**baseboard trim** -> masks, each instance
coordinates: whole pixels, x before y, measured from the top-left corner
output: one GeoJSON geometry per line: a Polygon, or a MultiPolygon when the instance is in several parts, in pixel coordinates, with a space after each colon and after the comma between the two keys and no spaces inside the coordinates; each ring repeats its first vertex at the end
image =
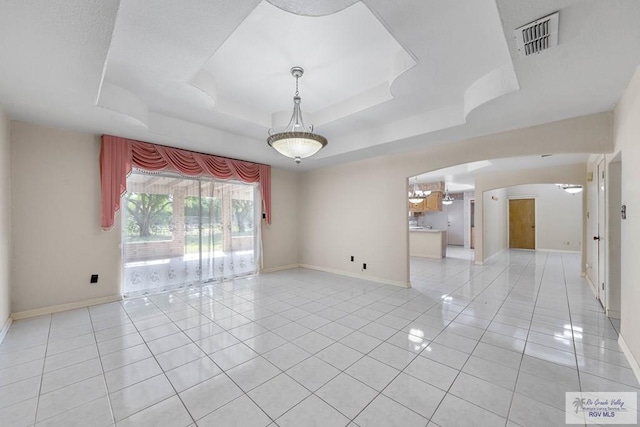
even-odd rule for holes
{"type": "Polygon", "coordinates": [[[621,312],[617,310],[608,310],[607,312],[607,316],[611,318],[617,319],[621,319],[621,312]]]}
{"type": "Polygon", "coordinates": [[[478,263],[476,260],[476,265],[483,265],[489,261],[493,258],[510,249],[508,248],[504,248],[486,258],[478,263]]]}
{"type": "Polygon", "coordinates": [[[268,269],[263,269],[258,273],[269,273],[286,270],[298,268],[300,267],[300,264],[291,264],[289,265],[282,266],[267,268],[268,269]]]}
{"type": "Polygon", "coordinates": [[[621,333],[619,336],[618,342],[635,375],[637,380],[640,382],[640,366],[637,360],[635,359],[633,354],[623,337],[621,333]]]}
{"type": "Polygon", "coordinates": [[[108,296],[70,303],[34,309],[13,313],[11,316],[13,320],[24,319],[43,315],[56,313],[100,304],[123,300],[121,295],[111,295],[113,296],[108,296]]]}
{"type": "Polygon", "coordinates": [[[380,278],[373,276],[369,276],[352,273],[328,268],[305,264],[300,264],[300,268],[304,268],[308,269],[321,271],[364,280],[390,285],[396,286],[404,288],[410,288],[410,284],[380,278]]]}
{"type": "Polygon", "coordinates": [[[9,316],[0,332],[0,343],[1,345],[3,341],[6,336],[13,321],[13,320],[12,316],[9,316]]]}
{"type": "Polygon", "coordinates": [[[442,259],[444,258],[440,255],[441,256],[436,256],[428,254],[411,254],[410,257],[417,257],[429,259],[434,259],[439,260],[437,259],[442,259]]]}
{"type": "Polygon", "coordinates": [[[595,298],[597,299],[598,295],[597,289],[593,283],[589,275],[585,273],[585,277],[590,287],[595,298]]]}
{"type": "Polygon", "coordinates": [[[580,254],[583,252],[579,251],[565,250],[549,249],[541,248],[537,248],[536,251],[552,252],[557,253],[565,253],[576,254],[580,254]]]}

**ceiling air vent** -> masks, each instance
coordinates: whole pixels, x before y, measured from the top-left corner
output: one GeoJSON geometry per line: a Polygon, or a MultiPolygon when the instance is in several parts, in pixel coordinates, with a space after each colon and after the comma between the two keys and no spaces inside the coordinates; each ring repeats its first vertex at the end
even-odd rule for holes
{"type": "Polygon", "coordinates": [[[514,34],[519,52],[521,57],[524,57],[539,53],[550,48],[557,46],[558,42],[558,23],[559,13],[557,12],[548,16],[539,19],[516,29],[514,34]]]}

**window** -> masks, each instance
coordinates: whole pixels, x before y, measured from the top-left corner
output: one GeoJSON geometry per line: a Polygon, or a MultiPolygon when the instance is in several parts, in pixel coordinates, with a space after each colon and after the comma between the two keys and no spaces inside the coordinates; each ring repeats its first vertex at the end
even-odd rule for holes
{"type": "Polygon", "coordinates": [[[260,195],[258,185],[204,178],[189,178],[177,175],[148,173],[136,171],[127,178],[128,192],[123,196],[122,205],[123,279],[125,295],[136,295],[181,287],[192,284],[231,279],[238,276],[256,273],[258,262],[258,234],[260,195]]]}

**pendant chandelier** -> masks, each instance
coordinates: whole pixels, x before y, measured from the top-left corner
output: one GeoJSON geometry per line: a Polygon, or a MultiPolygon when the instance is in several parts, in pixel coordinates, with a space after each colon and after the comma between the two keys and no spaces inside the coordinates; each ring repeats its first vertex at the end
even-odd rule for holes
{"type": "Polygon", "coordinates": [[[583,187],[581,185],[567,184],[556,184],[557,187],[565,191],[570,194],[575,194],[579,193],[583,191],[583,187]]]}
{"type": "Polygon", "coordinates": [[[410,191],[408,199],[410,203],[414,204],[418,204],[422,202],[430,195],[431,191],[424,191],[416,189],[417,179],[417,177],[416,177],[413,184],[411,193],[410,191]]]}
{"type": "Polygon", "coordinates": [[[278,152],[286,157],[293,158],[298,165],[302,158],[310,157],[326,146],[328,142],[326,138],[313,132],[313,125],[305,127],[301,110],[301,97],[299,96],[298,83],[299,78],[303,75],[304,71],[302,67],[296,66],[291,68],[291,74],[296,80],[296,87],[295,94],[293,98],[293,112],[290,120],[287,126],[281,132],[276,132],[270,128],[267,143],[278,152]]]}
{"type": "Polygon", "coordinates": [[[447,205],[448,205],[452,204],[454,200],[448,192],[447,188],[446,190],[445,188],[445,195],[442,201],[442,204],[447,205]]]}

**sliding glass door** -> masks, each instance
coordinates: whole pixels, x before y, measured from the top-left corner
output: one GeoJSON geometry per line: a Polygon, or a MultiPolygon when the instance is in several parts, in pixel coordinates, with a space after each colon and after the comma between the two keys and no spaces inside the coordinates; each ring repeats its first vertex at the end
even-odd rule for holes
{"type": "Polygon", "coordinates": [[[123,279],[125,295],[137,295],[206,282],[226,280],[256,272],[259,258],[259,218],[260,196],[258,186],[231,181],[219,181],[208,178],[187,178],[177,175],[133,172],[127,180],[128,192],[122,198],[122,235],[123,279]]]}

